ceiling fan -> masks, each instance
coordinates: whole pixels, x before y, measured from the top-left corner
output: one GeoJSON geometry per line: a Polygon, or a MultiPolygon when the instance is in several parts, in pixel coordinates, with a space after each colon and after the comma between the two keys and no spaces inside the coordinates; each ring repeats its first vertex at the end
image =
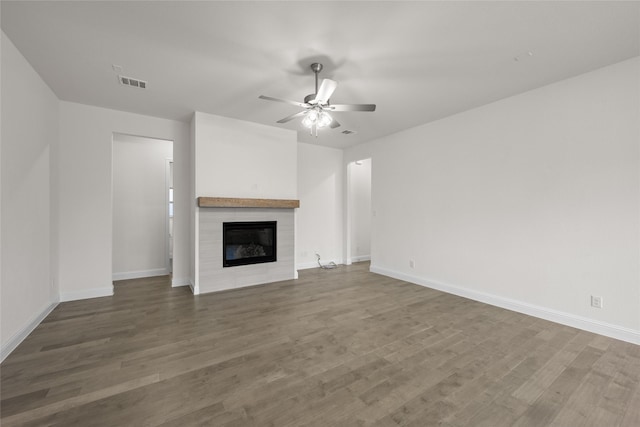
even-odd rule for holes
{"type": "Polygon", "coordinates": [[[309,66],[315,75],[315,93],[308,95],[304,98],[304,102],[298,102],[261,95],[258,98],[271,101],[287,103],[303,108],[303,111],[291,115],[277,121],[277,123],[285,123],[297,118],[303,117],[302,124],[310,129],[312,135],[315,131],[316,138],[318,129],[328,126],[331,128],[336,128],[340,126],[339,122],[329,114],[329,112],[368,111],[375,111],[377,105],[373,104],[330,104],[330,98],[337,86],[337,82],[329,79],[324,79],[318,88],[318,74],[323,69],[323,65],[319,63],[313,63],[309,66]]]}

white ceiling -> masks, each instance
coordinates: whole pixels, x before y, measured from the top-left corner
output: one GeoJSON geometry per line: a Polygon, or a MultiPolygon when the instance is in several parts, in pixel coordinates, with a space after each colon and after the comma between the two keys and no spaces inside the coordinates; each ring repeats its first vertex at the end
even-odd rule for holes
{"type": "Polygon", "coordinates": [[[298,130],[299,140],[334,147],[346,147],[431,121],[601,67],[640,55],[640,1],[570,2],[441,2],[321,1],[197,2],[143,1],[117,2],[1,1],[2,28],[60,99],[189,122],[193,110],[298,130]],[[325,65],[321,76],[339,81],[332,103],[377,103],[377,111],[334,113],[343,126],[334,130],[321,130],[317,139],[308,135],[298,120],[279,126],[275,121],[297,111],[295,106],[259,100],[259,94],[300,101],[314,90],[314,78],[308,67],[314,61],[325,65]],[[124,75],[148,81],[147,91],[118,85],[114,64],[122,66],[124,75]],[[339,132],[346,129],[358,132],[347,137],[339,132]]]}

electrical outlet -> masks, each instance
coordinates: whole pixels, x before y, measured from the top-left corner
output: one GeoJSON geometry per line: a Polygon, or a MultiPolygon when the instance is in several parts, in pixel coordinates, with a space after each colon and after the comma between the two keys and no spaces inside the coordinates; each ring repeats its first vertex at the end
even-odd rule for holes
{"type": "Polygon", "coordinates": [[[599,309],[603,308],[603,300],[601,296],[593,296],[592,294],[591,299],[591,306],[595,308],[599,308],[599,309]]]}
{"type": "Polygon", "coordinates": [[[410,259],[409,262],[409,267],[411,268],[415,268],[415,263],[413,259],[410,259]]]}

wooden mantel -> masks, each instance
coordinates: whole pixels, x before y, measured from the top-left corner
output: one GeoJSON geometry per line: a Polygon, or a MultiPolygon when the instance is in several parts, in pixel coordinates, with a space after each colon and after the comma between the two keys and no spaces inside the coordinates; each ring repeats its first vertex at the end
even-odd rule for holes
{"type": "Polygon", "coordinates": [[[232,198],[210,197],[198,197],[198,206],[204,208],[274,208],[287,209],[298,208],[300,204],[299,200],[273,199],[232,198]]]}

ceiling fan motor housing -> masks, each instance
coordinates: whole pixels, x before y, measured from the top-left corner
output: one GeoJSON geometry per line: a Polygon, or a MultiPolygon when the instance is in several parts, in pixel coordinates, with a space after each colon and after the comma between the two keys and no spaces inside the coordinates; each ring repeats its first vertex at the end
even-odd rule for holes
{"type": "Polygon", "coordinates": [[[312,102],[310,101],[314,101],[316,97],[316,94],[310,94],[304,97],[304,103],[309,104],[312,102]]]}

